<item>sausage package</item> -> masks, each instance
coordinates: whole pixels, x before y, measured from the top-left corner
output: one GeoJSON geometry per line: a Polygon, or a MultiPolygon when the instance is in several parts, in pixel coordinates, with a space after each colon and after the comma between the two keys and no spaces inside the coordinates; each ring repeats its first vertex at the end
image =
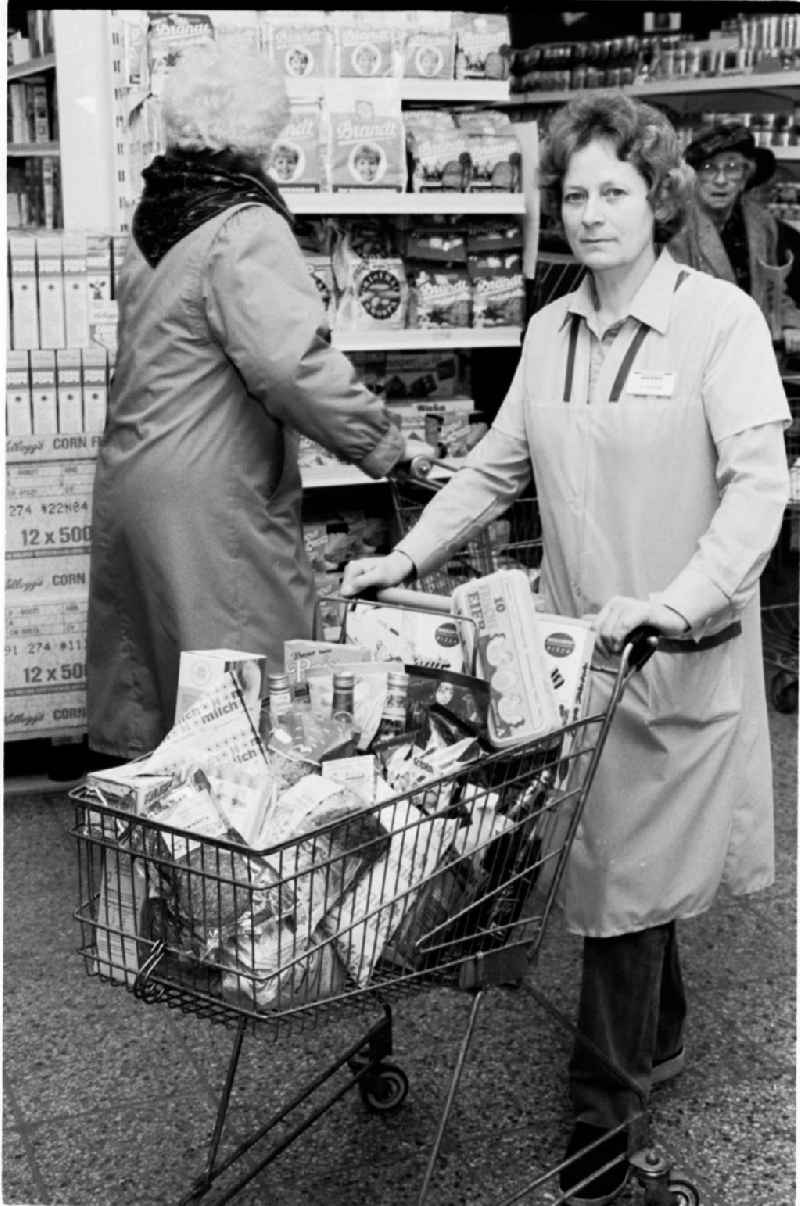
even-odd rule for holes
{"type": "MultiPolygon", "coordinates": [[[[528,577],[522,570],[508,569],[498,571],[454,588],[452,595],[454,614],[474,620],[478,673],[488,681],[490,689],[488,720],[489,739],[496,748],[503,748],[540,738],[558,728],[561,721],[537,624],[537,615],[528,577]]],[[[467,649],[467,662],[472,651],[467,649]]]]}

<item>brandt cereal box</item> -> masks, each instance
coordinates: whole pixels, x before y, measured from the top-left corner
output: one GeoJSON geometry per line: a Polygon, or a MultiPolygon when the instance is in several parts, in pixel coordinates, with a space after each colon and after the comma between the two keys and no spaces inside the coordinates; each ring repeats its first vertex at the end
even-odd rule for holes
{"type": "Polygon", "coordinates": [[[331,184],[334,191],[353,191],[372,188],[401,192],[405,190],[406,173],[405,140],[399,89],[388,80],[382,82],[380,88],[366,81],[349,80],[342,83],[334,81],[329,84],[326,92],[329,117],[331,184]]]}

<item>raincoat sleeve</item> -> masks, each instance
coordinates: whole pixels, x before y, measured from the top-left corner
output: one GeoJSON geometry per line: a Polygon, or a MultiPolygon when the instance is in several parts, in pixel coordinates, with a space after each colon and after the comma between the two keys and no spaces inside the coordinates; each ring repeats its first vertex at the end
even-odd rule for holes
{"type": "Polygon", "coordinates": [[[204,296],[207,318],[212,332],[241,375],[250,394],[260,402],[271,417],[294,428],[376,478],[386,473],[402,456],[406,442],[381,401],[360,383],[349,359],[330,345],[323,306],[303,260],[302,252],[283,218],[263,205],[234,211],[215,239],[206,266],[204,296]]]}
{"type": "Polygon", "coordinates": [[[703,398],[707,421],[717,452],[716,477],[719,505],[692,558],[665,589],[650,596],[652,601],[666,604],[684,616],[696,638],[739,615],[755,591],[757,582],[779,533],[790,488],[783,430],[791,418],[766,323],[756,305],[745,294],[732,295],[731,310],[719,318],[718,331],[704,375],[703,398]]]}
{"type": "Polygon", "coordinates": [[[480,442],[471,451],[460,469],[426,507],[416,525],[395,547],[411,559],[421,576],[439,567],[475,533],[505,511],[531,479],[532,471],[524,418],[524,352],[508,392],[494,422],[480,442]]]}

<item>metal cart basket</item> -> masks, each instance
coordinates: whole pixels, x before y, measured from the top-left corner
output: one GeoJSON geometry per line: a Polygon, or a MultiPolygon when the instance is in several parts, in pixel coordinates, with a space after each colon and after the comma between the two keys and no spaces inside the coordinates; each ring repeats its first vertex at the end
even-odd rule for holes
{"type": "MultiPolygon", "coordinates": [[[[86,972],[130,991],[145,1004],[159,1003],[233,1028],[234,1042],[205,1169],[181,1201],[186,1204],[221,1190],[219,1178],[261,1142],[257,1162],[213,1199],[227,1202],[353,1086],[373,1111],[393,1111],[405,1099],[409,1081],[392,1056],[392,1000],[401,994],[447,984],[474,994],[471,1014],[418,1202],[424,1203],[481,1000],[488,987],[520,980],[536,962],[567,858],[612,720],[628,678],[653,650],[653,636],[644,633],[624,650],[606,709],[523,746],[500,752],[480,751],[456,770],[366,807],[331,812],[325,823],[262,850],[197,835],[112,805],[86,783],[72,792],[79,873],[78,918],[86,972]],[[245,1141],[221,1155],[223,1129],[246,1031],[275,1039],[287,1028],[349,1007],[380,1008],[379,1020],[245,1141]],[[274,1129],[342,1071],[350,1075],[312,1112],[275,1138],[274,1129]]],[[[669,1166],[650,1152],[634,1157],[649,1203],[697,1203],[692,1187],[671,1179],[669,1166]]],[[[508,1202],[550,1184],[562,1165],[539,1177],[508,1202]]],[[[546,1201],[564,1202],[556,1187],[546,1201]]]]}
{"type": "MultiPolygon", "coordinates": [[[[419,590],[450,596],[454,587],[471,579],[505,568],[522,567],[535,582],[542,555],[541,525],[535,494],[531,491],[513,501],[504,514],[484,527],[441,567],[410,584],[419,590]]],[[[446,481],[446,477],[437,478],[437,465],[418,457],[405,472],[395,470],[389,480],[399,539],[413,527],[426,505],[446,481]]]]}

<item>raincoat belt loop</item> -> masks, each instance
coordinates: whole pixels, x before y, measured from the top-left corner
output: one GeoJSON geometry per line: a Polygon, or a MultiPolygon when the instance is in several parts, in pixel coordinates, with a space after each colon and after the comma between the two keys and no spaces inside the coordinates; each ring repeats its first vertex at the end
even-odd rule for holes
{"type": "Polygon", "coordinates": [[[571,402],[572,387],[578,335],[580,327],[581,317],[578,313],[572,315],[569,337],[569,345],[564,389],[563,402],[571,402]]]}

